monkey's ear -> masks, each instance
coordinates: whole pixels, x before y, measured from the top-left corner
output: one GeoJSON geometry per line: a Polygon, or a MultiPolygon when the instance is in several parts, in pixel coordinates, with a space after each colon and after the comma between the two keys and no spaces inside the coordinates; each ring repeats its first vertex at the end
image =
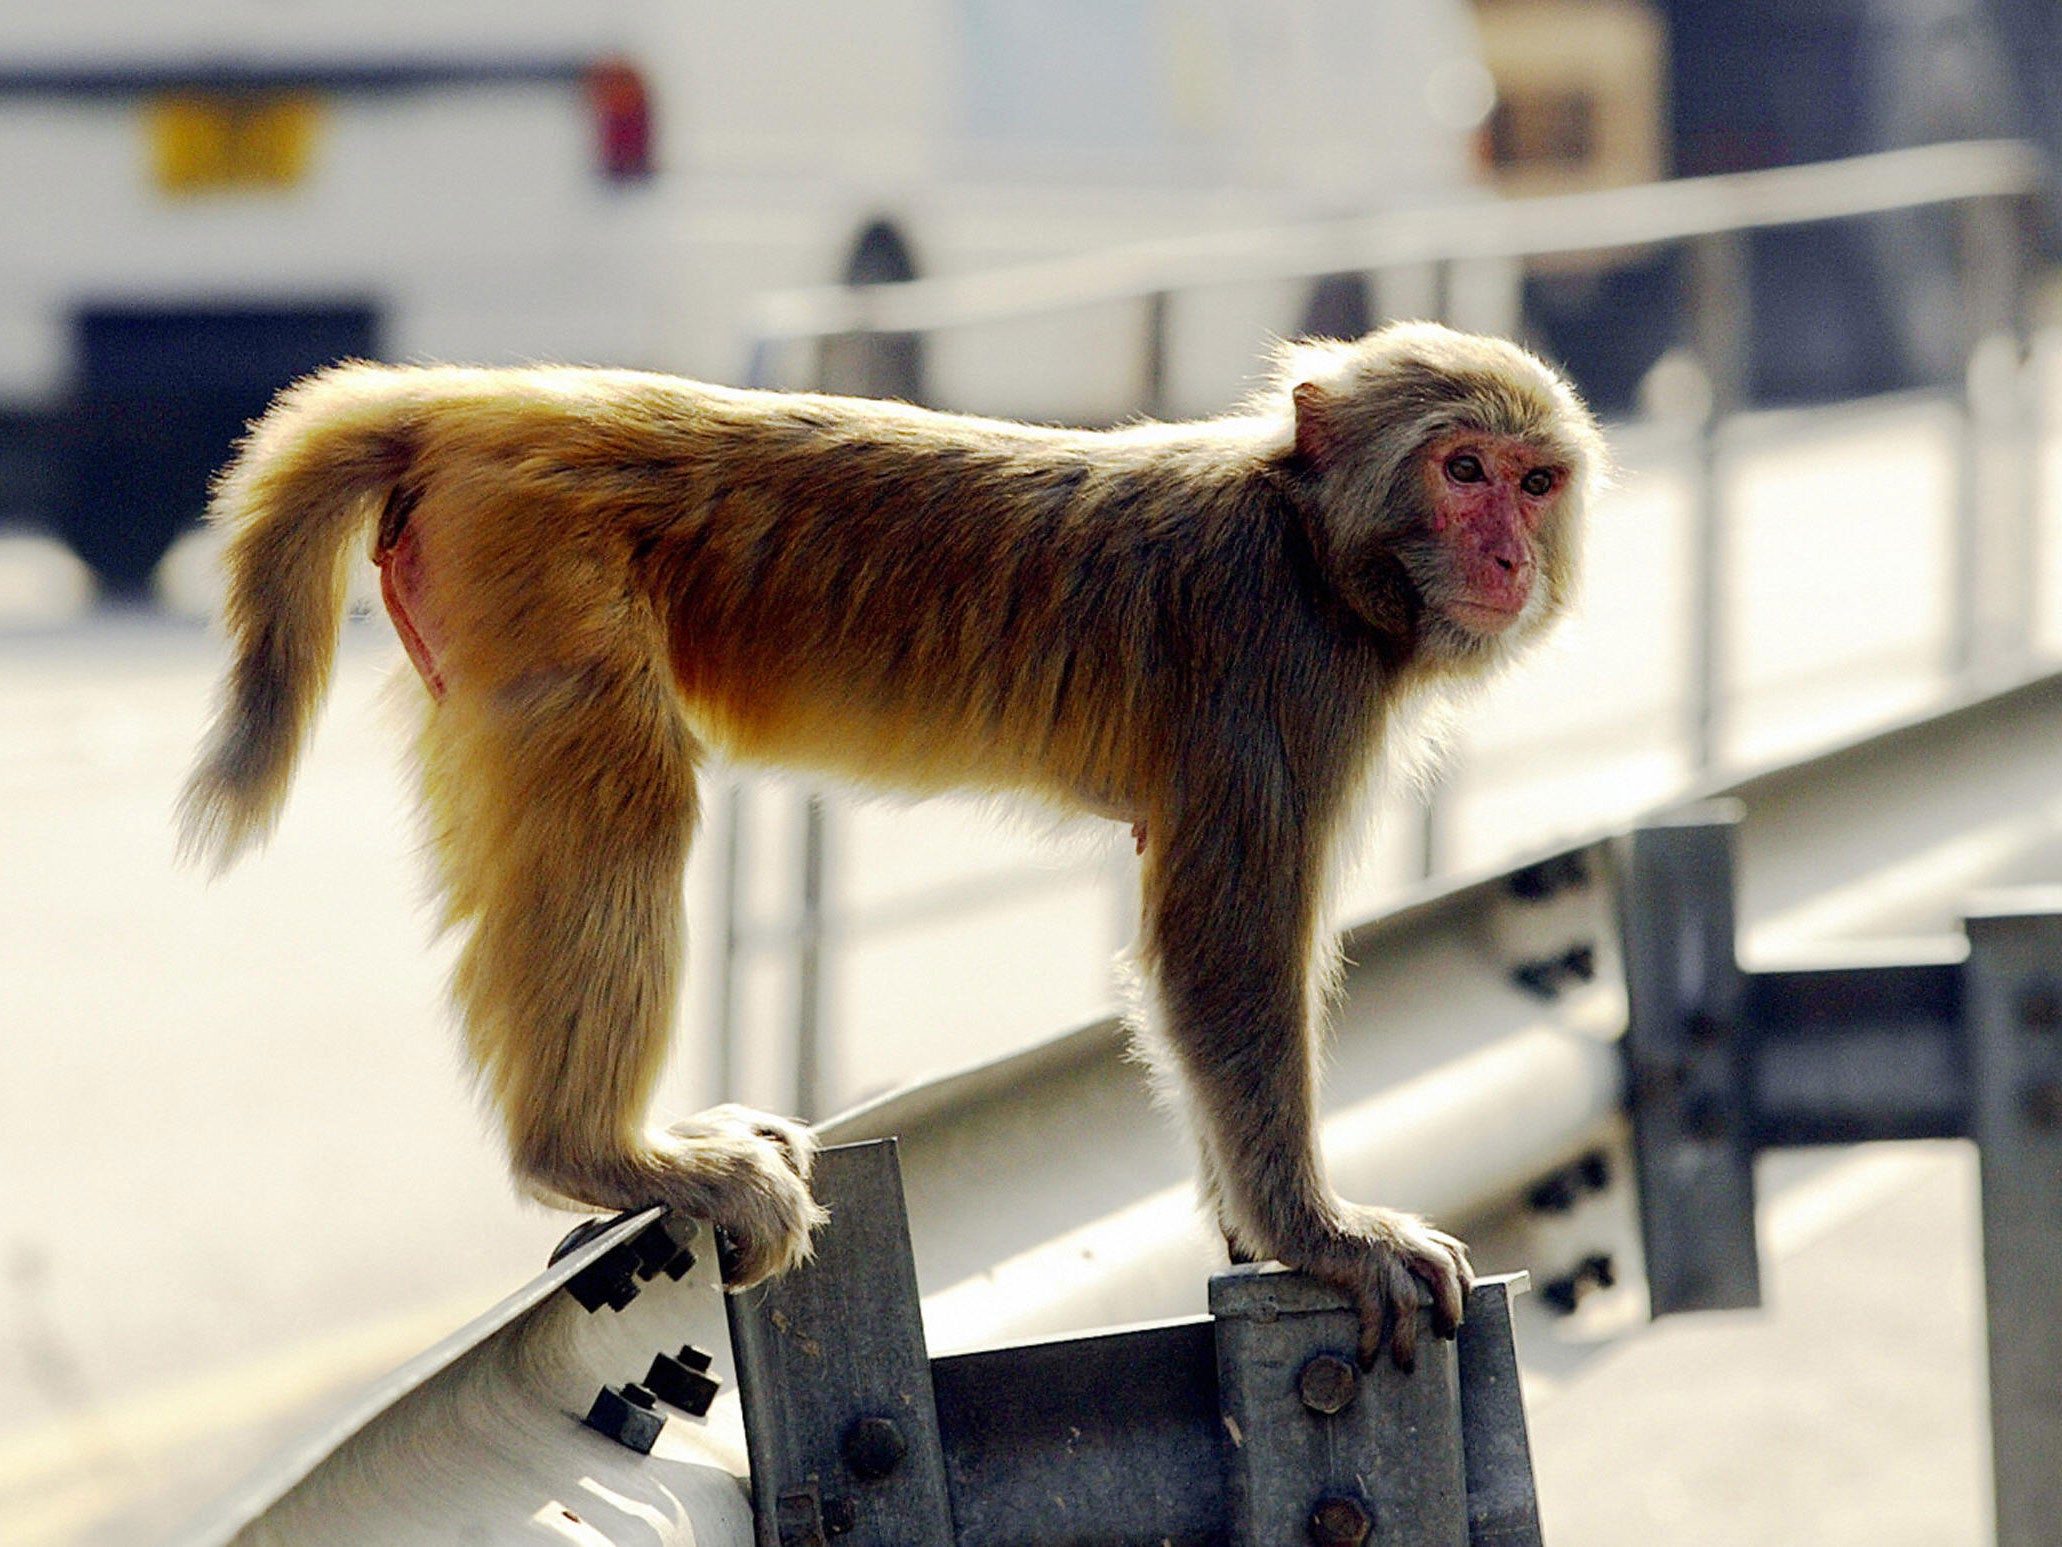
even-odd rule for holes
{"type": "Polygon", "coordinates": [[[1295,448],[1299,456],[1311,462],[1322,462],[1334,436],[1334,400],[1324,387],[1315,381],[1305,380],[1296,383],[1292,389],[1295,424],[1295,448]]]}

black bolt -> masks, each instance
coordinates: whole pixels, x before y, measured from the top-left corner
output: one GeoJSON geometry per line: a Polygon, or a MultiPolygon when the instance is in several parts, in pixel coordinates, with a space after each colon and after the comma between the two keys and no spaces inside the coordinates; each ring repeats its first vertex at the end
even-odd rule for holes
{"type": "Polygon", "coordinates": [[[1615,1285],[1617,1278],[1614,1260],[1608,1254],[1596,1253],[1586,1257],[1569,1272],[1547,1282],[1539,1290],[1541,1301],[1558,1313],[1565,1315],[1573,1312],[1583,1297],[1592,1289],[1609,1289],[1615,1285]]]}
{"type": "Polygon", "coordinates": [[[1353,1362],[1328,1352],[1315,1356],[1304,1365],[1299,1375],[1298,1386],[1301,1401],[1310,1411],[1329,1416],[1341,1412],[1353,1401],[1357,1390],[1357,1371],[1353,1362]]]}
{"type": "Polygon", "coordinates": [[[589,1426],[635,1451],[649,1454],[665,1422],[664,1416],[656,1411],[652,1393],[633,1381],[620,1387],[603,1386],[583,1421],[589,1426]]]}
{"type": "Polygon", "coordinates": [[[1372,1530],[1372,1523],[1366,1506],[1357,1498],[1334,1496],[1319,1500],[1312,1510],[1308,1522],[1309,1538],[1320,1547],[1359,1547],[1372,1530]]]}
{"type": "Polygon", "coordinates": [[[1732,1029],[1726,1020],[1705,1010],[1696,1010],[1686,1018],[1685,1029],[1691,1043],[1706,1046],[1716,1045],[1726,1040],[1732,1029]]]}
{"type": "Polygon", "coordinates": [[[2048,1077],[2034,1082],[2027,1086],[2022,1097],[2022,1112],[2027,1123],[2036,1129],[2052,1131],[2062,1127],[2062,1078],[2048,1077]]]}
{"type": "Polygon", "coordinates": [[[1528,1195],[1529,1206],[1537,1213],[1562,1214],[1572,1210],[1579,1196],[1576,1181],[1567,1171],[1559,1172],[1537,1184],[1528,1195]]]}
{"type": "Polygon", "coordinates": [[[639,1258],[628,1244],[616,1246],[567,1280],[566,1289],[590,1314],[605,1305],[619,1312],[634,1300],[639,1291],[636,1274],[639,1258]]]}
{"type": "Polygon", "coordinates": [[[825,1537],[822,1503],[814,1486],[777,1496],[775,1511],[777,1540],[785,1547],[822,1547],[825,1537]]]}
{"type": "Polygon", "coordinates": [[[855,1476],[868,1481],[879,1481],[893,1473],[906,1455],[907,1444],[897,1424],[892,1419],[871,1414],[855,1420],[846,1430],[842,1443],[842,1453],[847,1466],[855,1476]]]}
{"type": "Polygon", "coordinates": [[[678,1356],[660,1353],[655,1356],[643,1383],[661,1399],[697,1417],[706,1415],[714,1398],[720,1390],[720,1382],[706,1373],[710,1362],[708,1355],[688,1345],[682,1348],[678,1356]]]}
{"type": "Polygon", "coordinates": [[[857,1510],[854,1500],[845,1496],[832,1496],[824,1500],[822,1514],[824,1534],[828,1537],[842,1536],[853,1531],[857,1525],[857,1510]]]}
{"type": "Polygon", "coordinates": [[[2025,1027],[2037,1031],[2052,1032],[2062,1028],[2062,993],[2052,981],[2041,979],[2033,982],[2022,991],[2018,1005],[2018,1018],[2025,1027]]]}
{"type": "Polygon", "coordinates": [[[682,1249],[669,1232],[663,1221],[656,1221],[629,1244],[636,1259],[635,1272],[638,1279],[648,1282],[670,1266],[682,1249]]]}
{"type": "Polygon", "coordinates": [[[1507,883],[1512,895],[1521,901],[1536,902],[1548,900],[1563,890],[1588,884],[1588,868],[1586,860],[1579,851],[1541,861],[1512,874],[1507,883]]]}
{"type": "Polygon", "coordinates": [[[692,1249],[682,1246],[673,1257],[664,1265],[663,1270],[671,1281],[678,1282],[696,1265],[698,1259],[692,1249]]]}
{"type": "Polygon", "coordinates": [[[1724,1102],[1714,1094],[1701,1092],[1692,1095],[1682,1103],[1681,1121],[1684,1132],[1695,1139],[1711,1143],[1724,1138],[1730,1129],[1730,1117],[1724,1102]]]}
{"type": "Polygon", "coordinates": [[[1574,946],[1561,958],[1561,964],[1567,976],[1584,983],[1593,981],[1596,975],[1596,951],[1594,945],[1585,943],[1574,946]]]}

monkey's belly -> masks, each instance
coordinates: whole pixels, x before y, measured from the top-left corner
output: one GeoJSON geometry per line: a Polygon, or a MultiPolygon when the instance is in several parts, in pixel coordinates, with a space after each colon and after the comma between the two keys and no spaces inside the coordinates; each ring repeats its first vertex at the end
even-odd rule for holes
{"type": "Polygon", "coordinates": [[[699,739],[736,760],[822,774],[866,787],[918,795],[965,792],[1021,795],[1053,805],[1129,822],[1136,811],[1101,782],[1091,789],[1083,782],[1023,754],[1018,739],[917,708],[881,710],[856,696],[819,698],[775,691],[742,703],[689,693],[686,700],[691,727],[699,739]]]}

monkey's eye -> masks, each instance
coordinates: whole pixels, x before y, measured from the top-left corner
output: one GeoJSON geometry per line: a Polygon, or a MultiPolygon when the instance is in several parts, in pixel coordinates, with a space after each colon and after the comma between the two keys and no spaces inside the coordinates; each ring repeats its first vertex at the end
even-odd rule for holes
{"type": "Polygon", "coordinates": [[[1551,492],[1556,482],[1556,475],[1552,469],[1544,468],[1536,468],[1527,473],[1521,481],[1520,486],[1524,493],[1533,497],[1542,497],[1551,492]]]}
{"type": "Polygon", "coordinates": [[[1445,473],[1455,483],[1475,483],[1484,481],[1486,476],[1482,463],[1474,454],[1462,452],[1451,456],[1445,464],[1445,473]]]}

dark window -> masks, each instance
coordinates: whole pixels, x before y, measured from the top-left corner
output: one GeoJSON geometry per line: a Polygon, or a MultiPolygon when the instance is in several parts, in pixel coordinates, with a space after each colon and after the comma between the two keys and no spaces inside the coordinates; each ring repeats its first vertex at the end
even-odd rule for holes
{"type": "Polygon", "coordinates": [[[248,421],[261,414],[276,391],[301,375],[342,358],[373,356],[377,349],[375,312],[366,306],[271,307],[233,306],[187,308],[113,307],[83,310],[74,322],[77,387],[73,404],[70,466],[59,513],[60,532],[112,591],[140,590],[174,538],[202,514],[212,473],[226,460],[248,421]]]}

